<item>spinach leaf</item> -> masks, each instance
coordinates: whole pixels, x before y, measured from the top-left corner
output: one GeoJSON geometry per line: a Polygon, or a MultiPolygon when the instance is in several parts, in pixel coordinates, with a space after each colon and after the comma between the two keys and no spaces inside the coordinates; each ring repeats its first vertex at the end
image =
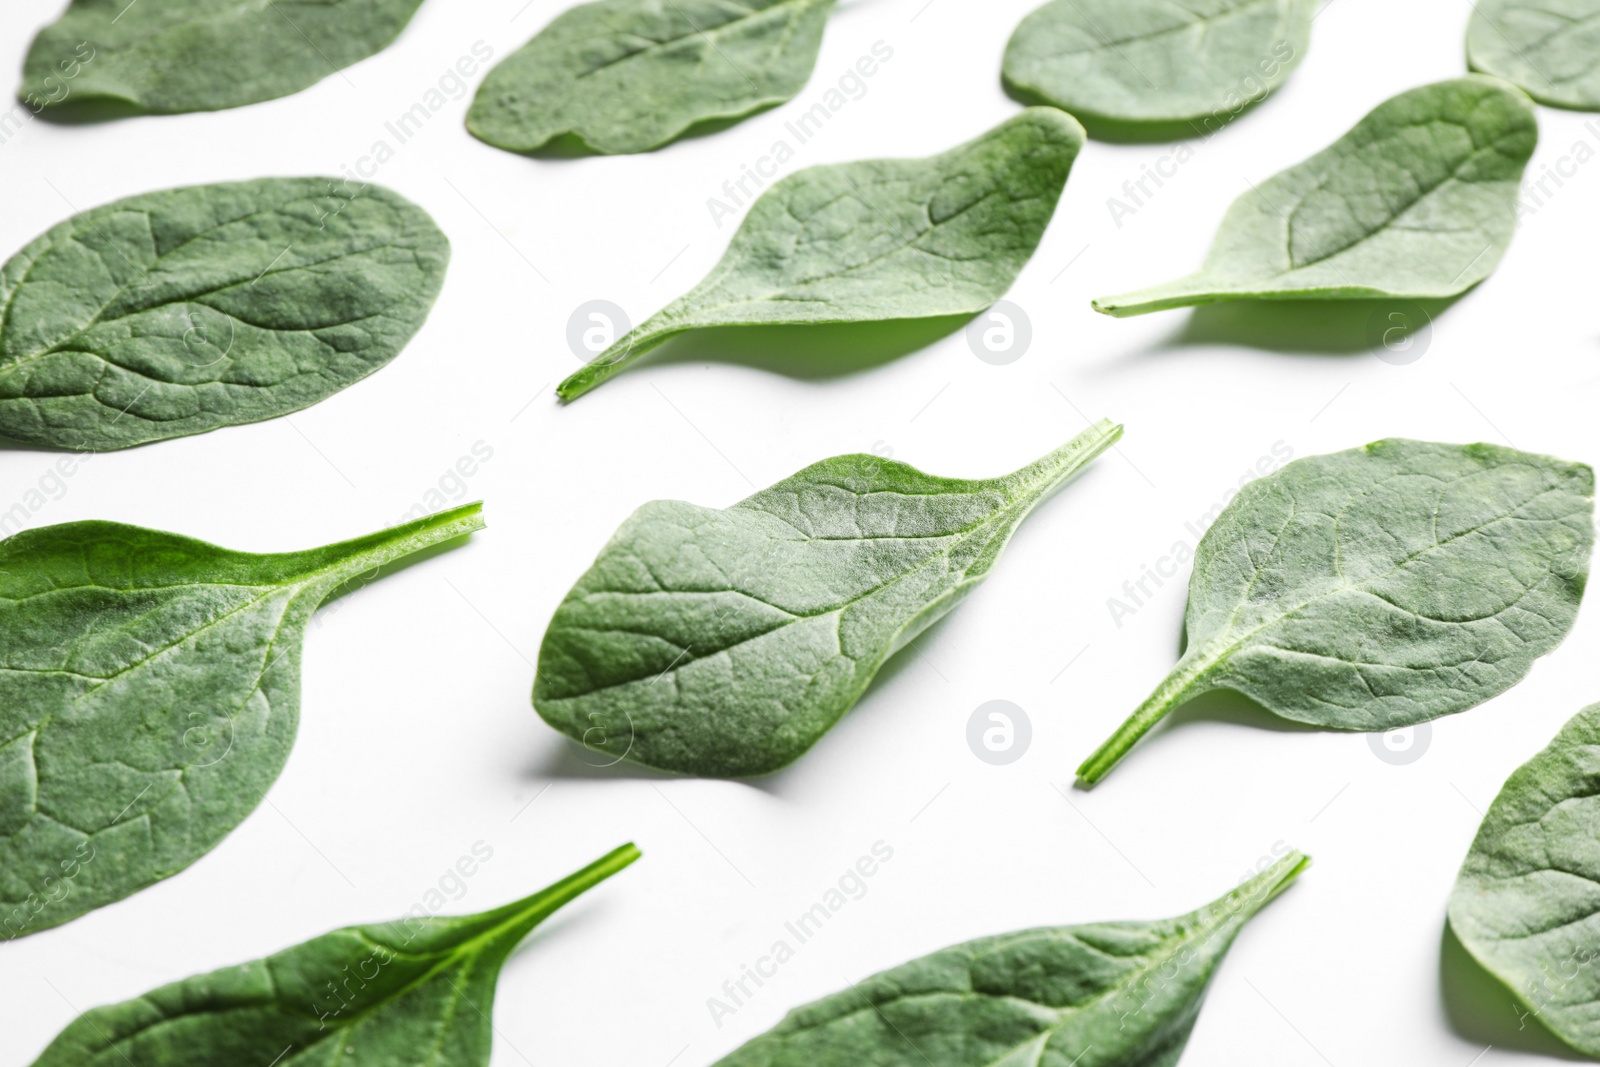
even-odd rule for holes
{"type": "Polygon", "coordinates": [[[1593,540],[1593,472],[1584,465],[1487,444],[1459,446],[1391,438],[1339,453],[1296,460],[1266,478],[1248,483],[1222,512],[1197,546],[1185,622],[1187,650],[1162,684],[1077,771],[1082,784],[1098,782],[1147,731],[1179,705],[1213,688],[1238,691],[1285,719],[1338,729],[1384,731],[1463,711],[1511,687],[1570,630],[1584,589],[1593,540]]]}
{"type": "Polygon", "coordinates": [[[1598,0],[1542,0],[1536,5],[1525,0],[1476,0],[1467,30],[1467,52],[1470,69],[1505,79],[1521,87],[1540,103],[1582,110],[1600,110],[1600,12],[1598,0]]]}
{"type": "Polygon", "coordinates": [[[595,750],[668,770],[711,776],[755,776],[775,771],[801,756],[853,706],[883,662],[947,612],[985,577],[1015,529],[1038,502],[1120,437],[1121,427],[1102,420],[1062,447],[1011,475],[985,480],[942,479],[878,456],[854,454],[823,460],[723,511],[670,500],[648,503],[627,520],[558,608],[541,645],[533,703],[551,726],[595,750]]]}
{"type": "Polygon", "coordinates": [[[1533,106],[1522,92],[1493,78],[1473,75],[1407,90],[1378,106],[1331,146],[1242,194],[1228,209],[1202,270],[1170,283],[1094,301],[1095,309],[1117,317],[1226,300],[1287,299],[1445,298],[1459,294],[1489,276],[1508,246],[1514,227],[1519,184],[1538,137],[1533,106]]]}
{"type": "Polygon", "coordinates": [[[383,49],[402,32],[422,0],[270,0],[266,3],[220,4],[206,0],[161,0],[141,3],[118,0],[73,0],[63,16],[38,34],[26,55],[20,97],[49,111],[89,104],[148,114],[221,110],[291,95],[383,49]],[[62,92],[62,61],[83,57],[79,45],[88,44],[90,55],[62,92]]]}
{"type": "Polygon", "coordinates": [[[965,1067],[1171,1067],[1178,1062],[1195,1023],[1207,986],[1243,925],[1308,867],[1310,858],[1293,851],[1209,905],[1175,919],[1036,928],[962,943],[872,976],[844,991],[793,1010],[778,1026],[719,1061],[717,1067],[965,1067]]]}
{"type": "Polygon", "coordinates": [[[1197,3],[1174,4],[1164,0],[1052,0],[1025,17],[1007,44],[1002,78],[1014,96],[1067,109],[1096,132],[1097,122],[1132,132],[1207,134],[1281,85],[1308,49],[1315,0],[1201,0],[1197,3]]]}
{"type": "Polygon", "coordinates": [[[570,8],[489,73],[466,117],[468,130],[485,142],[515,152],[531,152],[568,133],[600,153],[636,153],[662,146],[698,125],[714,120],[737,119],[792,98],[804,86],[814,67],[832,0],[600,0],[570,8]]]}
{"type": "Polygon", "coordinates": [[[380,368],[396,355],[419,329],[441,288],[450,248],[425,211],[389,190],[370,185],[348,193],[332,178],[277,178],[180,188],[128,198],[75,215],[37,238],[0,267],[0,435],[33,444],[85,450],[115,449],[279,416],[312,405],[380,368]]]}
{"type": "Polygon", "coordinates": [[[1083,141],[1083,130],[1070,116],[1051,108],[1029,108],[974,140],[937,156],[919,160],[876,160],[807,168],[776,183],[755,202],[720,262],[700,284],[624,336],[557,388],[563,401],[584,394],[651,349],[685,331],[718,326],[892,321],[974,314],[1004,295],[1040,242],[1083,141]]]}
{"type": "Polygon", "coordinates": [[[491,1055],[492,1007],[499,973],[513,949],[539,924],[564,905],[636,860],[641,853],[630,843],[524,900],[475,915],[434,917],[421,904],[396,922],[342,928],[262,959],[181,980],[128,1001],[87,1011],[60,1033],[32,1067],[127,1067],[133,1063],[172,1067],[305,1067],[311,1063],[358,1067],[388,1067],[425,1063],[433,1067],[487,1067],[491,1055]]]}
{"type": "Polygon", "coordinates": [[[235,552],[177,535],[109,522],[76,522],[22,532],[0,543],[0,939],[53,927],[179,872],[212,848],[256,807],[282,769],[297,731],[301,642],[314,609],[342,585],[419,551],[481,529],[480,505],[472,504],[368,536],[309,551],[264,555],[235,552]]]}
{"type": "Polygon", "coordinates": [[[1592,1058],[1600,1058],[1600,1020],[1593,1009],[1600,1000],[1600,976],[1593,965],[1600,956],[1600,906],[1595,889],[1600,880],[1600,792],[1596,786],[1600,764],[1600,706],[1585,707],[1566,724],[1548,747],[1513,772],[1489,809],[1467,855],[1450,898],[1448,920],[1462,944],[1483,967],[1506,985],[1554,1035],[1592,1058]]]}

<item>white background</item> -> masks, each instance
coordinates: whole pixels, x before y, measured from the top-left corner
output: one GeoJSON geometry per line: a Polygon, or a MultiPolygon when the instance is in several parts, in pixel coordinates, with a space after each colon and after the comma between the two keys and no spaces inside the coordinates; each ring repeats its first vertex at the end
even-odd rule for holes
{"type": "MultiPolygon", "coordinates": [[[[494,1064],[706,1066],[801,1003],[949,942],[1028,926],[1178,914],[1226,890],[1280,840],[1313,854],[1316,865],[1247,928],[1216,978],[1184,1066],[1537,1063],[1508,999],[1440,957],[1446,895],[1482,813],[1508,773],[1595,695],[1595,611],[1516,689],[1434,725],[1423,757],[1404,767],[1378,759],[1366,736],[1284,728],[1225,699],[1177,716],[1091,794],[1071,789],[1071,770],[1158,681],[1176,657],[1186,572],[1117,627],[1106,607],[1278,442],[1302,457],[1390,436],[1495,441],[1578,460],[1600,459],[1593,234],[1600,231],[1600,165],[1583,166],[1524,223],[1495,275],[1438,317],[1422,359],[1392,366],[1367,350],[1365,314],[1240,306],[1119,321],[1093,314],[1088,300],[1190,272],[1234,196],[1328,143],[1393,92],[1462,73],[1466,1],[1333,0],[1316,21],[1309,55],[1281,92],[1207,143],[1118,228],[1106,200],[1174,147],[1087,145],[1042,245],[1009,296],[1032,317],[1032,348],[1007,367],[980,362],[960,334],[844,376],[800,376],[692,346],[642,363],[565,409],[550,386],[580,365],[564,342],[568,315],[587,299],[615,300],[638,321],[701,278],[727,245],[705,203],[880,39],[895,55],[789,166],[945,150],[1016,112],[997,76],[1005,39],[1035,0],[845,0],[829,24],[815,78],[796,101],[720,133],[621,159],[527,160],[475,142],[461,126],[469,97],[450,101],[375,177],[431,211],[454,244],[444,294],[413,344],[372,378],[294,416],[92,458],[31,520],[121,519],[255,551],[311,547],[392,524],[480,440],[494,450],[461,499],[485,499],[489,528],[463,547],[392,575],[323,611],[307,638],[300,736],[288,767],[259,810],[189,871],[65,926],[0,946],[0,1063],[25,1065],[81,1010],[414,906],[480,840],[494,852],[449,911],[482,910],[528,893],[631,838],[646,857],[544,926],[510,962],[498,987],[494,1064]],[[557,603],[621,520],[652,497],[724,506],[823,456],[876,449],[940,475],[993,476],[1032,460],[1104,414],[1127,424],[1125,442],[1029,518],[985,586],[892,663],[845,721],[790,770],[755,783],[681,780],[599,762],[543,725],[528,703],[536,645],[557,603]],[[717,1027],[705,1004],[880,839],[895,856],[749,1003],[717,1027]],[[989,699],[1014,700],[1032,719],[1032,748],[1010,767],[980,763],[964,740],[968,716],[989,699]]],[[[0,147],[0,253],[7,254],[73,211],[160,187],[271,175],[340,174],[480,39],[504,57],[559,11],[551,0],[428,1],[395,46],[293,97],[232,111],[71,127],[32,121],[0,147]]],[[[61,0],[11,0],[1,18],[0,69],[16,72],[32,34],[59,14],[61,0]]],[[[1600,135],[1582,115],[1543,109],[1532,175],[1600,135]]],[[[57,456],[0,450],[0,511],[25,498],[57,456]]]]}

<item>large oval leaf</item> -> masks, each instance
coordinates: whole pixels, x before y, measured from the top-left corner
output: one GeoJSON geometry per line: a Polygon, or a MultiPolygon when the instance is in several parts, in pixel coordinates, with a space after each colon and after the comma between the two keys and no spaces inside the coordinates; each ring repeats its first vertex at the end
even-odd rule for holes
{"type": "Polygon", "coordinates": [[[941,479],[874,455],[845,455],[822,461],[723,511],[670,501],[650,502],[630,517],[560,605],[542,642],[533,697],[538,713],[551,725],[595,750],[661,768],[709,776],[751,776],[775,771],[802,755],[852,707],[883,662],[951,608],[985,577],[1016,527],[1040,500],[1120,436],[1121,428],[1103,421],[1051,454],[1008,476],[984,480],[941,479]]]}
{"type": "Polygon", "coordinates": [[[1290,850],[1277,861],[1207,906],[1173,919],[1040,928],[967,941],[867,978],[847,990],[793,1010],[778,1026],[719,1061],[717,1067],[1093,1067],[1172,1067],[1178,1062],[1195,1023],[1209,983],[1244,924],[1294,880],[1311,861],[1290,850]]]}
{"type": "Polygon", "coordinates": [[[489,144],[517,152],[530,152],[563,135],[572,135],[602,154],[640,152],[661,146],[703,122],[738,118],[792,98],[810,77],[834,0],[599,0],[569,9],[489,73],[467,114],[467,129],[489,144]]]}
{"type": "Polygon", "coordinates": [[[492,1013],[499,972],[518,943],[553,912],[640,857],[631,843],[524,900],[475,915],[435,917],[420,905],[399,921],[339,929],[265,958],[184,979],[131,1000],[87,1011],[61,1032],[32,1067],[318,1067],[488,1067],[493,1036],[492,1013]]]}
{"type": "Polygon", "coordinates": [[[1533,105],[1518,89],[1496,79],[1469,75],[1403,92],[1378,106],[1331,146],[1241,194],[1226,213],[1202,270],[1174,282],[1094,301],[1095,309],[1117,317],[1226,300],[1267,299],[1446,298],[1463,292],[1491,274],[1511,240],[1521,177],[1538,138],[1533,105]]]}
{"type": "Polygon", "coordinates": [[[333,178],[277,178],[174,189],[125,199],[74,216],[37,238],[0,267],[0,435],[28,443],[83,450],[115,449],[275,417],[310,406],[380,368],[396,355],[419,329],[441,288],[449,253],[449,243],[423,210],[391,191],[370,184],[351,192],[333,178]]]}
{"type": "Polygon", "coordinates": [[[422,0],[270,0],[264,3],[219,3],[206,0],[73,0],[63,17],[39,33],[26,55],[20,96],[33,107],[51,110],[85,104],[107,104],[151,114],[221,110],[296,93],[387,47],[407,25],[422,0]]]}
{"type": "Polygon", "coordinates": [[[1096,782],[1152,727],[1177,706],[1213,688],[1239,691],[1285,719],[1339,729],[1382,731],[1465,710],[1509,688],[1568,634],[1585,587],[1593,539],[1593,472],[1584,465],[1486,444],[1459,446],[1395,439],[1329,455],[1301,459],[1243,488],[1197,545],[1185,624],[1188,647],[1174,670],[1123,726],[1077,772],[1084,783],[1096,782]]]}
{"type": "Polygon", "coordinates": [[[717,326],[866,322],[930,318],[977,313],[1002,296],[1038,247],[1083,141],[1083,130],[1070,116],[1051,108],[1030,108],[971,142],[929,159],[867,161],[808,168],[778,182],[757,199],[719,264],[699,285],[622,337],[557,388],[565,401],[587,392],[648,351],[684,331],[717,326]]]}
{"type": "Polygon", "coordinates": [[[58,925],[180,871],[211,849],[256,807],[284,766],[298,725],[301,641],[314,609],[340,586],[383,565],[483,527],[474,504],[372,535],[310,551],[269,555],[244,554],[164,532],[105,522],[77,522],[27,531],[0,542],[0,939],[20,936],[58,925]]]}
{"type": "Polygon", "coordinates": [[[1042,101],[1068,110],[1095,131],[1098,123],[1135,132],[1149,127],[1154,132],[1206,136],[1281,85],[1308,49],[1315,0],[1201,0],[1180,5],[1164,0],[1052,0],[1023,19],[1007,45],[1002,74],[1010,90],[1025,99],[1042,101]]]}
{"type": "Polygon", "coordinates": [[[1449,923],[1465,948],[1492,974],[1501,980],[1553,1034],[1592,1058],[1600,1058],[1600,975],[1594,965],[1600,958],[1600,756],[1600,706],[1585,707],[1566,724],[1549,746],[1512,774],[1488,810],[1461,869],[1449,902],[1449,923]]]}
{"type": "Polygon", "coordinates": [[[1541,103],[1584,110],[1600,110],[1600,0],[1476,0],[1468,26],[1467,49],[1470,68],[1515,83],[1541,103]]]}

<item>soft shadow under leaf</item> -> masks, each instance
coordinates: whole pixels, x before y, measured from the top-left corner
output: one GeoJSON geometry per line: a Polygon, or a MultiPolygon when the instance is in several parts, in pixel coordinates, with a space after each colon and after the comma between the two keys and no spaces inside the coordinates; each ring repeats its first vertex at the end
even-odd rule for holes
{"type": "Polygon", "coordinates": [[[1556,1038],[1515,995],[1479,964],[1464,947],[1447,920],[1442,928],[1439,969],[1441,1001],[1450,1026],[1459,1036],[1476,1044],[1491,1045],[1497,1049],[1524,1051],[1567,1060],[1587,1059],[1556,1038]]]}
{"type": "Polygon", "coordinates": [[[718,362],[759,368],[804,380],[826,380],[863,372],[922,349],[958,331],[975,316],[961,315],[931,318],[857,323],[724,327],[696,330],[673,339],[645,358],[658,363],[718,362]]]}
{"type": "Polygon", "coordinates": [[[1220,302],[1196,307],[1184,327],[1162,348],[1176,348],[1211,345],[1239,345],[1277,352],[1324,354],[1395,352],[1395,362],[1407,362],[1406,352],[1458,298],[1421,301],[1406,299],[1355,300],[1261,300],[1220,302]]]}

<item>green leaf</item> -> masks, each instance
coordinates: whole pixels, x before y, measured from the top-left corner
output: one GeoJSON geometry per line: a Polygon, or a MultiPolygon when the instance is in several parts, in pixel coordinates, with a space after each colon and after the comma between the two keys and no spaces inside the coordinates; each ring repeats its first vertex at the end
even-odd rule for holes
{"type": "Polygon", "coordinates": [[[265,958],[184,979],[131,1000],[87,1011],[60,1033],[32,1067],[308,1067],[335,1064],[341,1067],[487,1067],[490,1059],[493,1003],[498,976],[511,951],[539,924],[559,908],[636,860],[641,854],[631,843],[524,900],[472,916],[433,917],[420,905],[399,921],[339,929],[265,958]]]}
{"type": "Polygon", "coordinates": [[[773,185],[755,202],[721,261],[700,284],[617,341],[557,388],[563,401],[584,394],[651,349],[685,331],[718,326],[876,322],[976,314],[1005,293],[1039,244],[1083,141],[1083,129],[1069,116],[1052,108],[1029,108],[969,143],[928,159],[867,161],[807,168],[773,185]]]}
{"type": "Polygon", "coordinates": [[[1038,502],[1120,437],[1121,428],[1103,420],[1051,454],[1008,476],[983,480],[940,479],[882,457],[854,453],[821,461],[723,511],[670,500],[648,503],[627,520],[559,607],[542,641],[533,699],[539,714],[551,725],[594,750],[669,770],[723,778],[766,774],[793,762],[826,733],[859,698],[883,662],[947,612],[984,579],[1017,526],[1038,502]]]}
{"type": "Polygon", "coordinates": [[[1537,5],[1524,0],[1477,0],[1467,28],[1467,52],[1470,69],[1506,79],[1522,88],[1540,103],[1579,110],[1600,110],[1600,12],[1598,0],[1540,0],[1537,5]]]}
{"type": "Polygon", "coordinates": [[[1519,90],[1495,79],[1475,75],[1427,85],[1401,93],[1378,106],[1331,146],[1243,193],[1228,210],[1201,271],[1173,282],[1093,302],[1096,310],[1119,317],[1177,307],[1243,299],[1297,299],[1446,298],[1463,292],[1490,275],[1510,242],[1521,177],[1538,138],[1533,105],[1519,90]]]}
{"type": "Polygon", "coordinates": [[[1554,1035],[1592,1058],[1600,1058],[1600,1020],[1594,1008],[1600,1001],[1600,977],[1594,965],[1600,957],[1600,806],[1600,706],[1585,707],[1566,724],[1549,746],[1513,773],[1489,809],[1467,855],[1450,898],[1448,920],[1462,944],[1483,967],[1507,986],[1554,1035]]]}
{"type": "Polygon", "coordinates": [[[280,773],[292,745],[298,719],[301,644],[314,609],[344,584],[420,551],[482,528],[479,504],[471,504],[369,536],[309,551],[263,555],[236,552],[173,534],[94,520],[24,531],[0,543],[0,940],[51,928],[181,871],[213,847],[255,808],[280,773]]]}
{"type": "Polygon", "coordinates": [[[995,1067],[1171,1067],[1178,1062],[1196,1020],[1208,985],[1242,926],[1310,864],[1308,856],[1293,851],[1209,905],[1174,919],[1037,928],[962,943],[872,976],[844,991],[793,1010],[778,1026],[719,1061],[717,1067],[995,1067]]]}
{"type": "Polygon", "coordinates": [[[1511,687],[1570,631],[1585,586],[1593,540],[1593,472],[1587,466],[1493,445],[1454,445],[1392,439],[1337,453],[1297,460],[1267,477],[1248,483],[1222,512],[1197,546],[1185,622],[1187,650],[1162,684],[1077,771],[1082,784],[1096,783],[1155,724],[1184,702],[1216,688],[1240,692],[1285,719],[1337,729],[1383,732],[1465,710],[1511,687]]]}
{"type": "Polygon", "coordinates": [[[1006,47],[1002,76],[1013,95],[1067,109],[1095,130],[1097,122],[1132,133],[1148,128],[1154,133],[1208,134],[1280,86],[1308,49],[1315,0],[1208,0],[1178,5],[1168,0],[1052,0],[1023,19],[1006,47]]]}
{"type": "Polygon", "coordinates": [[[264,3],[217,3],[206,0],[73,0],[63,16],[38,34],[27,53],[19,97],[33,107],[51,111],[90,103],[145,113],[175,113],[221,110],[281,97],[300,91],[387,47],[407,25],[422,0],[270,0],[264,3]]]}
{"type": "Polygon", "coordinates": [[[350,194],[333,178],[277,178],[180,188],[127,198],[74,216],[37,238],[0,267],[0,435],[32,444],[84,450],[116,449],[279,416],[312,405],[380,368],[395,356],[419,329],[441,288],[449,253],[448,241],[423,210],[393,192],[369,184],[350,194]]]}
{"type": "Polygon", "coordinates": [[[739,118],[793,98],[811,76],[833,0],[601,0],[570,8],[488,74],[467,115],[468,130],[487,143],[515,152],[531,152],[564,135],[574,135],[595,152],[634,154],[662,146],[704,122],[739,118]]]}

